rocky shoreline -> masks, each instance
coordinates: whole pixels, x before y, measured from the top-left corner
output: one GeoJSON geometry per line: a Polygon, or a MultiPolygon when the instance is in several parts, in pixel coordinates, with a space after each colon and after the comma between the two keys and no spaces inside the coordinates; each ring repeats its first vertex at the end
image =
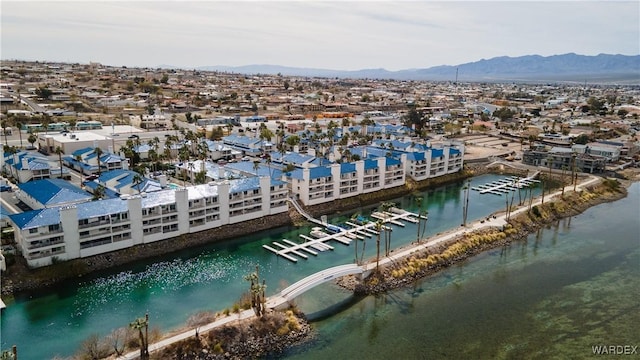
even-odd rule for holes
{"type": "Polygon", "coordinates": [[[203,334],[184,340],[152,354],[152,358],[181,360],[185,359],[210,360],[232,360],[270,358],[276,357],[287,349],[303,343],[312,339],[314,334],[313,330],[302,314],[293,309],[282,312],[271,312],[264,317],[240,321],[232,325],[226,325],[203,334]]]}
{"type": "Polygon", "coordinates": [[[552,224],[564,218],[571,217],[579,214],[591,207],[599,204],[618,200],[627,196],[626,187],[632,182],[626,182],[618,187],[612,184],[612,180],[604,180],[604,183],[590,187],[578,193],[567,192],[563,199],[557,199],[535,207],[530,211],[518,215],[509,220],[506,226],[502,229],[486,229],[468,233],[443,243],[416,252],[410,257],[396,263],[392,266],[385,267],[374,273],[363,282],[359,282],[351,275],[338,280],[337,284],[359,295],[374,295],[383,293],[406,286],[448,267],[463,262],[472,257],[488,250],[509,245],[513,242],[522,240],[539,229],[552,224]]]}
{"type": "MultiPolygon", "coordinates": [[[[136,246],[114,252],[97,255],[85,258],[71,260],[36,269],[29,269],[24,259],[16,255],[16,261],[2,275],[1,294],[7,299],[16,294],[27,292],[45,290],[65,281],[84,276],[91,273],[116,267],[190,248],[214,243],[282,226],[297,224],[306,220],[294,210],[288,212],[243,222],[243,226],[229,225],[196,233],[183,235],[170,239],[136,246]]],[[[474,164],[457,173],[423,181],[418,183],[409,181],[403,186],[314,206],[305,207],[305,211],[315,216],[349,210],[406,195],[416,190],[423,190],[451,183],[475,176],[491,172],[484,164],[474,164]]],[[[508,171],[509,174],[515,174],[519,172],[508,171]]]]}

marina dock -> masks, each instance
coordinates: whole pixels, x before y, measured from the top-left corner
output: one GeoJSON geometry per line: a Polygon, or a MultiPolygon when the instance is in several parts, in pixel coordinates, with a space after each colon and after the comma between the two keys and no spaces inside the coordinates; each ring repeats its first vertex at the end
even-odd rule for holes
{"type": "Polygon", "coordinates": [[[507,194],[513,191],[532,186],[534,183],[538,183],[540,181],[534,178],[538,177],[539,172],[537,172],[532,175],[528,177],[524,178],[520,178],[516,176],[513,176],[498,180],[485,184],[476,186],[471,188],[472,190],[477,191],[481,194],[488,194],[500,195],[507,194]]]}
{"type": "MultiPolygon", "coordinates": [[[[334,247],[328,244],[329,241],[336,241],[348,246],[352,242],[376,235],[380,234],[376,229],[377,223],[372,221],[364,223],[359,225],[348,221],[344,223],[351,228],[345,228],[317,221],[313,223],[320,223],[323,227],[314,227],[308,236],[303,234],[299,234],[300,238],[305,242],[299,243],[286,239],[282,239],[281,242],[273,241],[272,244],[263,244],[264,248],[296,264],[299,259],[309,259],[308,254],[316,256],[321,252],[334,249],[334,247]]],[[[389,223],[398,226],[404,227],[405,225],[402,220],[414,223],[418,222],[419,215],[401,209],[395,208],[391,208],[389,212],[375,212],[371,214],[372,218],[380,220],[384,223],[389,223]]],[[[387,231],[393,230],[388,226],[382,224],[382,230],[387,231]]]]}

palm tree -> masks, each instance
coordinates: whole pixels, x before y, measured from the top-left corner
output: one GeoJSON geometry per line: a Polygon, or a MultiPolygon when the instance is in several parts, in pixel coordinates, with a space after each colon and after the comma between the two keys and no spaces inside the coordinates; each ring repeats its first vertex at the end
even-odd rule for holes
{"type": "MultiPolygon", "coordinates": [[[[391,245],[391,238],[392,230],[390,227],[386,227],[385,230],[385,256],[388,256],[390,251],[391,245]]],[[[380,210],[383,212],[387,212],[390,208],[394,207],[395,204],[391,202],[383,202],[380,206],[380,210]]]]}
{"type": "Polygon", "coordinates": [[[140,359],[145,360],[149,359],[148,342],[148,330],[149,318],[147,313],[144,318],[139,318],[129,324],[130,328],[135,329],[133,330],[138,330],[139,334],[140,344],[140,359]],[[143,335],[142,329],[145,328],[145,332],[143,335]]]}
{"type": "Polygon", "coordinates": [[[143,181],[143,177],[139,174],[136,173],[133,177],[132,181],[136,186],[139,195],[141,193],[140,186],[143,181]]]}
{"type": "MultiPolygon", "coordinates": [[[[190,173],[190,178],[192,185],[194,185],[195,177],[194,171],[195,169],[195,165],[193,162],[189,162],[187,165],[188,168],[190,173]]],[[[185,181],[186,183],[186,178],[185,181]]],[[[186,188],[186,185],[185,186],[186,188]]]]}
{"type": "Polygon", "coordinates": [[[565,178],[567,167],[568,166],[564,165],[562,167],[562,174],[561,183],[562,187],[561,198],[564,198],[565,182],[565,178]]]}
{"type": "Polygon", "coordinates": [[[91,200],[98,200],[102,199],[105,195],[105,189],[103,185],[99,184],[93,191],[93,199],[91,200]]]}
{"type": "Polygon", "coordinates": [[[424,222],[424,226],[423,224],[421,238],[425,238],[424,237],[426,231],[428,219],[428,211],[424,210],[421,215],[422,215],[424,222]]]}
{"type": "Polygon", "coordinates": [[[4,136],[5,144],[8,144],[7,137],[7,128],[9,128],[9,123],[7,120],[3,120],[0,124],[1,128],[2,126],[4,136]]]}
{"type": "Polygon", "coordinates": [[[82,168],[81,164],[83,160],[82,161],[82,157],[80,154],[76,154],[74,158],[79,163],[78,166],[79,169],[81,173],[81,184],[85,183],[84,182],[84,171],[82,168]]]}
{"type": "Polygon", "coordinates": [[[253,163],[253,169],[256,173],[256,175],[258,174],[258,170],[260,166],[258,165],[260,165],[260,161],[256,160],[254,160],[253,163]]]}
{"type": "Polygon", "coordinates": [[[250,289],[251,305],[257,317],[263,317],[266,313],[266,308],[265,304],[266,300],[265,293],[267,287],[264,280],[260,284],[259,271],[259,266],[256,266],[256,271],[244,277],[244,279],[250,282],[250,289]]]}
{"type": "Polygon", "coordinates": [[[31,145],[32,148],[35,146],[33,145],[38,139],[36,135],[32,133],[31,132],[27,140],[31,145]]]}
{"type": "Polygon", "coordinates": [[[94,152],[96,155],[97,159],[98,171],[98,175],[101,175],[101,162],[100,158],[103,153],[102,149],[100,147],[96,147],[94,150],[94,152]]]}
{"type": "Polygon", "coordinates": [[[417,233],[417,237],[416,242],[419,243],[420,241],[420,235],[421,221],[422,219],[420,215],[422,210],[422,204],[423,198],[421,197],[416,197],[415,200],[417,204],[418,210],[418,214],[417,233]]]}
{"type": "Polygon", "coordinates": [[[60,156],[64,153],[61,147],[59,146],[57,146],[55,150],[55,153],[59,156],[60,174],[59,178],[62,178],[63,168],[62,160],[62,156],[60,156]]]}
{"type": "Polygon", "coordinates": [[[576,159],[577,155],[574,151],[574,153],[572,153],[572,173],[573,189],[574,193],[576,191],[577,181],[577,176],[576,159]]]}
{"type": "Polygon", "coordinates": [[[17,128],[19,136],[20,142],[20,148],[24,147],[23,146],[22,136],[21,133],[21,129],[23,125],[23,123],[22,122],[18,120],[15,124],[17,128]]]}
{"type": "Polygon", "coordinates": [[[269,176],[271,177],[273,176],[272,171],[271,164],[272,162],[271,157],[268,153],[265,158],[265,161],[267,166],[269,170],[269,176]]]}
{"type": "Polygon", "coordinates": [[[167,138],[164,145],[164,153],[165,157],[169,160],[170,163],[172,160],[172,156],[171,151],[173,144],[174,144],[172,139],[171,138],[167,138]]]}
{"type": "Polygon", "coordinates": [[[383,227],[383,222],[382,220],[378,220],[375,224],[375,228],[378,233],[377,232],[376,251],[376,272],[380,271],[379,270],[379,266],[380,248],[380,234],[383,230],[384,226],[383,227]]]}
{"type": "MultiPolygon", "coordinates": [[[[547,161],[549,168],[549,179],[551,179],[551,174],[553,159],[552,157],[548,157],[547,160],[547,161]]],[[[545,190],[544,183],[545,182],[541,181],[542,189],[542,196],[541,203],[544,204],[544,196],[545,190]]]]}

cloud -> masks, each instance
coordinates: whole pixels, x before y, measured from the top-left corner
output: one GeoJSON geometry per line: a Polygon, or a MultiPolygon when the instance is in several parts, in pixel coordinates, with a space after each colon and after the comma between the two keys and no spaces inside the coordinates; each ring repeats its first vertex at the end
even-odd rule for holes
{"type": "Polygon", "coordinates": [[[476,1],[428,1],[244,2],[205,1],[187,2],[119,2],[9,2],[2,3],[2,58],[76,61],[80,62],[95,61],[116,65],[147,66],[170,64],[186,67],[208,65],[239,65],[265,63],[294,66],[351,69],[384,67],[392,70],[469,62],[503,55],[516,56],[530,54],[550,55],[571,52],[592,55],[600,53],[639,54],[640,6],[639,2],[541,1],[498,2],[476,1]]]}

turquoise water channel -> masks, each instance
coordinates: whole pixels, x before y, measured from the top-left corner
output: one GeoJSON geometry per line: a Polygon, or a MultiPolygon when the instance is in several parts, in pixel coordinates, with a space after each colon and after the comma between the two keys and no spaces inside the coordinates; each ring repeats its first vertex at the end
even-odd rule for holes
{"type": "Polygon", "coordinates": [[[640,345],[640,200],[640,183],[634,183],[628,197],[613,203],[601,204],[575,217],[564,220],[505,248],[492,250],[416,283],[409,287],[376,297],[371,296],[348,303],[345,293],[333,285],[325,287],[321,297],[302,296],[299,302],[301,308],[313,314],[323,307],[321,303],[330,304],[339,299],[343,305],[341,311],[313,323],[318,333],[316,341],[286,353],[286,359],[577,359],[594,358],[594,346],[628,346],[628,350],[640,345]]]}
{"type": "MultiPolygon", "coordinates": [[[[4,350],[14,344],[18,346],[20,357],[26,359],[40,359],[72,355],[84,339],[93,333],[103,336],[148,312],[151,325],[165,331],[181,327],[191,315],[203,310],[219,311],[232,306],[247,289],[248,285],[242,278],[259,264],[261,277],[267,280],[268,294],[274,294],[288,285],[308,275],[329,267],[354,262],[354,247],[335,243],[335,251],[327,252],[295,264],[264,249],[261,245],[284,239],[299,241],[299,234],[309,234],[310,227],[283,227],[208,246],[186,250],[121,268],[95,274],[63,284],[43,294],[20,295],[2,311],[0,322],[2,333],[1,346],[4,350]]],[[[460,226],[462,220],[463,182],[393,200],[403,208],[416,211],[415,195],[422,196],[429,218],[426,234],[430,235],[460,226]]],[[[505,196],[483,195],[471,190],[468,220],[480,219],[505,207],[505,196]]],[[[393,225],[392,245],[397,247],[416,240],[416,225],[408,223],[404,229],[393,225]]],[[[472,179],[471,187],[504,177],[493,175],[485,175],[472,179]]],[[[331,299],[334,293],[329,286],[320,286],[316,292],[318,298],[326,295],[331,299]]],[[[353,212],[330,215],[330,222],[338,223],[347,219],[353,212]]],[[[375,255],[375,239],[368,239],[366,257],[375,255]]],[[[366,215],[376,208],[370,207],[356,210],[366,215]]],[[[330,303],[326,306],[330,308],[336,304],[330,303]]]]}

